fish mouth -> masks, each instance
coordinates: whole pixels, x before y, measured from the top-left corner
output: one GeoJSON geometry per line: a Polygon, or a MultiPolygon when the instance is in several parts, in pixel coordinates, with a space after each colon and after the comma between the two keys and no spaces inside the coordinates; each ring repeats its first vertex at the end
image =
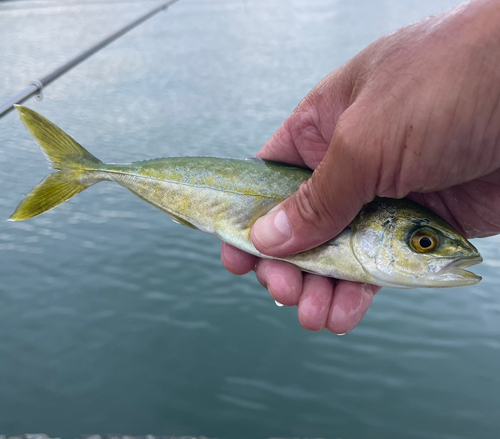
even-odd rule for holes
{"type": "Polygon", "coordinates": [[[480,255],[474,255],[469,257],[457,259],[452,261],[440,270],[439,274],[447,277],[452,276],[454,285],[469,285],[477,283],[483,278],[476,274],[471,272],[463,269],[482,263],[483,259],[480,255]]]}

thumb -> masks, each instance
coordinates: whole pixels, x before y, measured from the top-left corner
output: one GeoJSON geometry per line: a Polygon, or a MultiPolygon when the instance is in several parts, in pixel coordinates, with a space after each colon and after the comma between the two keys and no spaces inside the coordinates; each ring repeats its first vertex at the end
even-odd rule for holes
{"type": "Polygon", "coordinates": [[[251,237],[254,245],[261,253],[278,257],[307,250],[323,243],[337,235],[348,225],[361,209],[363,205],[374,198],[378,169],[378,159],[373,148],[364,148],[359,141],[354,141],[354,137],[361,140],[359,135],[346,122],[343,116],[337,125],[327,152],[310,179],[302,184],[299,190],[266,215],[258,219],[252,229],[251,237]]]}

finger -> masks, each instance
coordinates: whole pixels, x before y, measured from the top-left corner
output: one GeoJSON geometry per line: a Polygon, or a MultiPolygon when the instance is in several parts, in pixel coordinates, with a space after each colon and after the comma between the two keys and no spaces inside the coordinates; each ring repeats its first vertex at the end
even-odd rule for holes
{"type": "Polygon", "coordinates": [[[221,248],[221,260],[225,268],[232,273],[238,275],[242,275],[247,273],[253,270],[257,263],[258,258],[240,250],[222,241],[221,248]]]}
{"type": "Polygon", "coordinates": [[[339,281],[336,286],[328,317],[326,323],[326,328],[330,331],[337,334],[343,334],[351,331],[358,324],[365,314],[372,302],[374,294],[381,288],[374,285],[357,283],[346,281],[339,281]]]}
{"type": "Polygon", "coordinates": [[[301,104],[294,111],[285,121],[266,144],[261,149],[256,156],[265,159],[313,169],[318,165],[328,148],[329,142],[318,129],[319,120],[316,108],[308,104],[301,104]]]}
{"type": "Polygon", "coordinates": [[[296,267],[286,262],[264,259],[260,259],[257,264],[256,271],[257,278],[262,285],[267,288],[272,297],[281,304],[289,306],[294,306],[298,304],[302,290],[302,272],[296,267]]]}
{"type": "Polygon", "coordinates": [[[351,71],[349,67],[352,63],[348,63],[332,72],[315,86],[311,91],[300,103],[265,145],[261,149],[257,155],[257,157],[314,169],[319,165],[327,150],[333,135],[338,119],[348,106],[350,101],[352,88],[351,71]]]}
{"type": "Polygon", "coordinates": [[[348,225],[361,209],[364,204],[374,198],[378,177],[380,157],[376,147],[366,147],[366,137],[360,136],[359,129],[355,127],[357,120],[355,107],[351,106],[345,113],[338,125],[326,155],[309,180],[303,183],[297,192],[266,216],[259,218],[253,226],[251,235],[253,243],[260,252],[273,256],[281,256],[306,250],[327,241],[338,234],[348,225]]]}
{"type": "Polygon", "coordinates": [[[298,316],[300,324],[307,330],[316,331],[320,331],[325,327],[329,313],[333,295],[334,287],[334,283],[333,279],[328,278],[312,274],[304,274],[303,289],[298,306],[298,316]]]}
{"type": "Polygon", "coordinates": [[[438,214],[464,236],[468,238],[473,238],[491,236],[500,232],[500,194],[499,181],[486,181],[490,176],[432,193],[412,193],[407,197],[421,204],[438,214]]]}

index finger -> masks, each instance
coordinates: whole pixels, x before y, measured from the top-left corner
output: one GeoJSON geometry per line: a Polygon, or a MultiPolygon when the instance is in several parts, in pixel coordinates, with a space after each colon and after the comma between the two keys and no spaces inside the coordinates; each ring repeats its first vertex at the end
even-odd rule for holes
{"type": "Polygon", "coordinates": [[[330,144],[337,122],[341,115],[349,105],[352,90],[351,81],[346,80],[349,74],[348,69],[343,66],[333,71],[312,89],[259,152],[256,156],[261,158],[313,169],[317,167],[323,158],[330,144]]]}

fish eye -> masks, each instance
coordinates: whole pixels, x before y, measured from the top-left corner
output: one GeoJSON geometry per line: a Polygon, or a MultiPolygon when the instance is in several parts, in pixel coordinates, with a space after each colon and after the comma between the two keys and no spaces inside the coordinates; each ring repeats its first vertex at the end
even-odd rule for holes
{"type": "Polygon", "coordinates": [[[419,253],[427,253],[432,251],[436,249],[439,244],[439,240],[437,235],[432,231],[428,229],[420,229],[413,233],[410,239],[410,244],[413,250],[419,253]]]}

